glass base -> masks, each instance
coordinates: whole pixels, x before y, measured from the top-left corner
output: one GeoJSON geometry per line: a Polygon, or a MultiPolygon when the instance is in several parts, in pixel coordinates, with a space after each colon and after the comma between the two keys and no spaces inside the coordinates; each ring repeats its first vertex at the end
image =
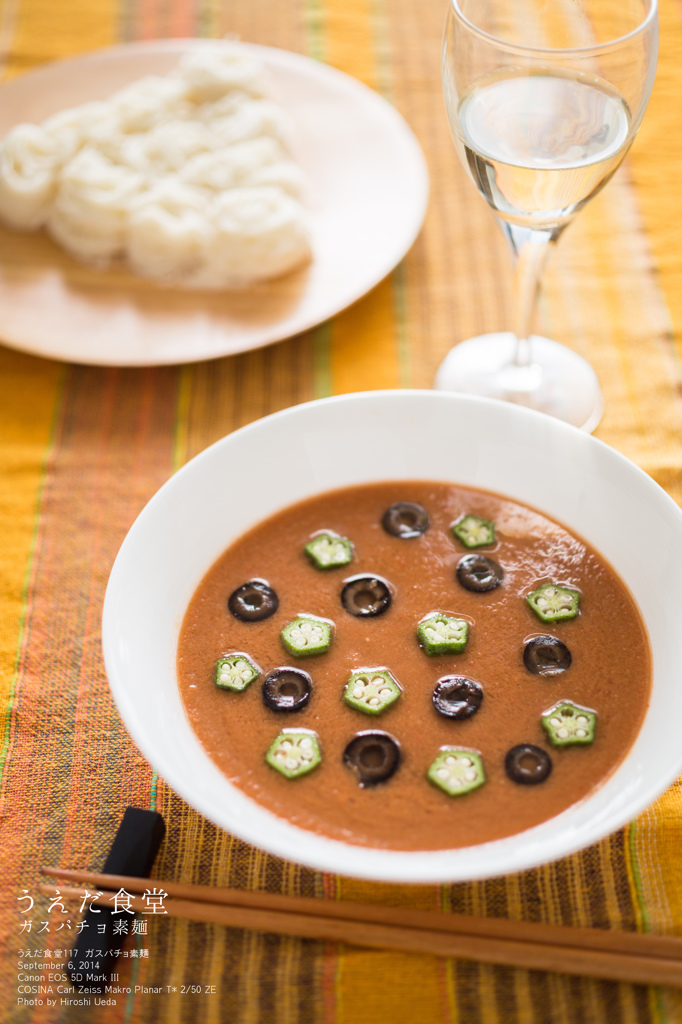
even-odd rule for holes
{"type": "Polygon", "coordinates": [[[451,350],[439,368],[434,383],[435,389],[467,393],[515,402],[561,419],[589,433],[597,426],[603,414],[604,404],[601,389],[593,369],[583,358],[564,346],[541,336],[532,336],[530,340],[531,363],[521,368],[512,364],[517,339],[509,331],[475,337],[461,343],[451,350]]]}

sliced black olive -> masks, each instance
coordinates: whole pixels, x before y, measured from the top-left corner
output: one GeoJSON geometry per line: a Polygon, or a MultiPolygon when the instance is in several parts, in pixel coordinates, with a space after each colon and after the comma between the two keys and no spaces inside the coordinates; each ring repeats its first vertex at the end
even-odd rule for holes
{"type": "Polygon", "coordinates": [[[523,658],[525,666],[531,673],[546,676],[552,676],[562,673],[570,667],[572,659],[570,651],[562,641],[555,637],[547,635],[533,637],[525,643],[523,658]]]}
{"type": "Polygon", "coordinates": [[[390,506],[385,512],[381,520],[384,530],[391,535],[404,539],[409,539],[417,537],[424,533],[429,527],[429,515],[423,507],[417,504],[408,502],[399,502],[390,506]]]}
{"type": "Polygon", "coordinates": [[[483,592],[495,589],[502,581],[504,577],[504,571],[498,563],[491,559],[479,554],[465,555],[459,562],[456,572],[458,582],[466,589],[477,592],[483,592]]]}
{"type": "Polygon", "coordinates": [[[360,787],[371,786],[389,779],[399,767],[401,756],[399,743],[394,737],[384,731],[372,730],[358,733],[348,744],[343,753],[344,764],[357,776],[360,787]]]}
{"type": "Polygon", "coordinates": [[[312,679],[306,672],[295,668],[285,667],[273,670],[265,679],[262,686],[262,695],[264,704],[272,710],[280,712],[296,712],[307,706],[312,690],[312,679]]]}
{"type": "Polygon", "coordinates": [[[525,785],[533,785],[541,783],[550,775],[552,768],[552,761],[545,750],[532,744],[520,744],[509,750],[505,758],[505,769],[510,779],[517,783],[525,785]]]}
{"type": "Polygon", "coordinates": [[[440,714],[450,718],[463,719],[472,716],[480,706],[484,695],[483,690],[479,684],[464,676],[451,675],[440,678],[433,692],[433,705],[440,714]]]}
{"type": "Polygon", "coordinates": [[[341,592],[341,601],[346,611],[357,617],[366,617],[379,615],[386,611],[391,602],[391,593],[385,581],[378,577],[370,576],[357,576],[347,581],[341,592]]]}
{"type": "Polygon", "coordinates": [[[228,607],[231,613],[238,619],[242,621],[258,621],[268,618],[277,611],[279,602],[277,594],[266,582],[259,580],[252,580],[237,588],[230,596],[228,600],[228,607]]]}

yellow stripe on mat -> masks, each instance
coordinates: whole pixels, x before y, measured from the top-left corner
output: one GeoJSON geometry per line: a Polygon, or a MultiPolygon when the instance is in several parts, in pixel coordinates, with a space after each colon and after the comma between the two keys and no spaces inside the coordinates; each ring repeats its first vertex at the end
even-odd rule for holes
{"type": "MultiPolygon", "coordinates": [[[[358,303],[336,318],[331,324],[331,372],[333,393],[346,393],[361,390],[399,387],[399,370],[396,340],[396,329],[390,277],[358,303]]],[[[377,84],[376,61],[372,0],[326,0],[321,6],[325,32],[324,53],[328,62],[374,88],[377,84]]]]}
{"type": "Polygon", "coordinates": [[[623,169],[596,200],[583,212],[561,241],[546,278],[545,328],[550,336],[579,350],[595,368],[604,390],[606,413],[596,433],[649,472],[676,497],[682,496],[679,486],[682,476],[682,451],[678,443],[682,433],[682,405],[674,391],[675,363],[667,338],[668,314],[657,285],[631,188],[627,181],[627,169],[623,169]]]}
{"type": "MultiPolygon", "coordinates": [[[[640,900],[644,928],[653,932],[682,935],[682,870],[680,866],[680,850],[682,846],[682,785],[679,781],[669,790],[631,826],[631,865],[640,900]]],[[[670,1024],[682,1021],[682,990],[661,990],[661,1021],[670,1024]]]]}
{"type": "Polygon", "coordinates": [[[63,58],[97,48],[112,45],[118,39],[118,18],[119,4],[113,0],[69,0],[68,6],[54,0],[23,0],[17,19],[12,51],[13,55],[13,67],[15,71],[26,69],[36,63],[63,58]]]}
{"type": "MultiPolygon", "coordinates": [[[[339,959],[336,990],[337,997],[336,1024],[376,1024],[383,1021],[392,1024],[414,1024],[448,1020],[445,1007],[447,996],[441,961],[432,956],[347,948],[339,959]]],[[[336,894],[338,899],[432,910],[437,908],[440,891],[428,886],[394,886],[343,878],[338,878],[336,894]]]]}
{"type": "MultiPolygon", "coordinates": [[[[4,440],[0,453],[0,476],[5,483],[0,492],[0,520],[3,543],[0,547],[0,701],[4,712],[11,698],[16,660],[25,608],[25,595],[17,586],[16,581],[25,581],[29,570],[45,460],[48,452],[53,419],[58,396],[61,372],[60,364],[36,359],[2,348],[0,352],[0,435],[4,440]]],[[[5,734],[2,745],[2,763],[5,755],[5,734]]]]}
{"type": "Polygon", "coordinates": [[[396,345],[391,278],[384,281],[366,297],[338,317],[332,324],[331,372],[333,393],[340,394],[363,390],[394,388],[399,387],[399,372],[396,345]]]}
{"type": "MultiPolygon", "coordinates": [[[[0,348],[0,436],[5,440],[0,455],[0,475],[7,485],[0,490],[0,519],[3,541],[0,551],[0,699],[4,716],[1,760],[4,764],[8,736],[10,707],[16,660],[24,611],[25,595],[17,587],[16,580],[26,581],[29,568],[45,460],[47,455],[61,377],[61,365],[0,348]]],[[[5,72],[10,77],[53,55],[51,47],[54,37],[52,22],[61,15],[50,1],[25,0],[23,4],[12,4],[9,17],[9,5],[2,5],[3,27],[7,34],[2,43],[12,55],[5,72]],[[44,31],[45,24],[52,25],[52,32],[44,31]],[[42,51],[39,44],[41,39],[46,41],[42,51]]]]}
{"type": "Polygon", "coordinates": [[[679,117],[680,71],[682,67],[682,8],[677,0],[659,0],[660,35],[661,41],[657,77],[649,106],[630,157],[631,171],[637,190],[637,198],[676,337],[678,355],[682,359],[682,222],[678,207],[679,183],[682,172],[682,134],[679,117]]]}

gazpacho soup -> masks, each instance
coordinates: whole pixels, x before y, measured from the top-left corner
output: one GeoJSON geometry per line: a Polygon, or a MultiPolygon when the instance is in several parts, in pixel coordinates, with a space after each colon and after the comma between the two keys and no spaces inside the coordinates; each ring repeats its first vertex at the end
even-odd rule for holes
{"type": "Polygon", "coordinates": [[[539,824],[586,797],[610,775],[628,752],[642,723],[650,694],[651,658],[645,629],[631,595],[612,568],[590,546],[553,520],[502,496],[444,483],[400,482],[355,486],[314,497],[278,512],[233,543],[203,578],[183,619],[178,648],[178,680],[188,717],[204,748],[232,783],[269,810],[304,829],[349,843],[398,850],[432,850],[462,847],[502,838],[539,824]]]}

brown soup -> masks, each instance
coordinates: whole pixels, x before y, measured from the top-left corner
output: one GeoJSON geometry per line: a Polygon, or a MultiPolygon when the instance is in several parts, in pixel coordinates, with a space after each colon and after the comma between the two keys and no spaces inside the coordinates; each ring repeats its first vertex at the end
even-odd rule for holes
{"type": "Polygon", "coordinates": [[[473,845],[523,831],[559,813],[594,791],[626,756],[640,728],[650,695],[651,661],[646,631],[632,598],[612,568],[584,542],[547,517],[500,496],[442,483],[402,482],[358,486],[318,496],[279,512],[236,541],[209,570],[193,597],[182,624],[177,659],[180,690],[191,724],[210,756],[232,782],[260,804],[302,828],[356,844],[400,850],[430,850],[473,845]],[[342,760],[345,747],[358,732],[376,729],[390,733],[401,745],[401,765],[389,780],[364,788],[342,760]],[[487,781],[472,792],[450,796],[429,782],[426,773],[443,745],[480,751],[487,781]],[[315,730],[323,753],[320,765],[300,778],[288,779],[266,764],[265,753],[284,728],[315,730]],[[341,697],[353,670],[388,668],[403,690],[398,700],[377,717],[348,707],[341,697]],[[596,735],[592,744],[554,747],[541,724],[541,714],[561,700],[597,711],[596,735]],[[263,705],[263,677],[279,666],[298,666],[312,676],[313,688],[308,705],[296,712],[275,711],[263,705]],[[336,630],[328,653],[296,659],[283,648],[279,632],[302,612],[334,621],[336,630]],[[468,642],[462,653],[428,656],[417,640],[417,623],[434,610],[465,619],[470,625],[468,642]],[[353,617],[340,603],[344,581],[361,572],[388,580],[393,596],[389,608],[375,617],[353,617]],[[439,679],[454,673],[478,682],[485,695],[477,711],[463,720],[444,717],[434,708],[433,691],[439,679]],[[239,585],[256,578],[265,579],[279,596],[278,611],[262,621],[242,622],[229,613],[227,599],[239,585]],[[547,581],[580,591],[580,612],[573,620],[543,623],[529,606],[525,596],[547,581]],[[542,634],[559,638],[570,649],[571,667],[554,676],[534,675],[524,664],[524,642],[542,634]],[[523,785],[511,780],[504,766],[508,751],[521,743],[544,748],[553,762],[550,775],[538,785],[523,785]],[[302,550],[313,533],[329,529],[353,542],[354,558],[348,566],[320,571],[302,550]],[[504,569],[503,583],[488,592],[471,592],[457,582],[456,567],[468,552],[493,558],[504,569]],[[233,652],[247,652],[263,673],[240,694],[219,688],[214,681],[216,660],[233,652]],[[427,510],[431,524],[423,534],[407,539],[388,534],[380,523],[385,510],[395,502],[416,502],[427,510]],[[451,531],[452,524],[466,512],[495,522],[495,543],[469,552],[451,531]]]}

